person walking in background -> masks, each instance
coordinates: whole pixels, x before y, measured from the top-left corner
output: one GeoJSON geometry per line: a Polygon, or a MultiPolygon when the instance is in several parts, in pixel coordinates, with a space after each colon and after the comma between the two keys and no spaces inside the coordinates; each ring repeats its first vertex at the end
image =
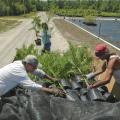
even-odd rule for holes
{"type": "Polygon", "coordinates": [[[110,52],[106,45],[104,44],[97,44],[95,48],[95,56],[103,61],[104,61],[104,62],[100,69],[97,71],[93,73],[93,72],[88,74],[87,76],[86,74],[87,79],[92,79],[98,75],[102,74],[104,72],[106,73],[103,79],[104,80],[99,80],[95,82],[95,83],[89,86],[89,88],[95,88],[106,84],[109,83],[113,75],[115,79],[118,84],[120,85],[120,57],[115,53],[110,53],[110,52]]]}
{"type": "Polygon", "coordinates": [[[48,51],[49,53],[51,46],[51,35],[49,31],[48,32],[48,27],[47,23],[42,23],[42,31],[40,33],[40,37],[42,41],[43,45],[43,49],[42,52],[45,53],[43,52],[48,51]]]}
{"type": "Polygon", "coordinates": [[[53,78],[48,75],[43,71],[39,69],[37,69],[38,63],[39,65],[37,58],[33,55],[28,55],[22,60],[14,61],[14,62],[7,65],[0,69],[0,97],[7,95],[11,90],[18,86],[22,86],[24,88],[29,89],[33,91],[38,91],[36,92],[43,91],[49,93],[58,94],[62,94],[62,91],[56,88],[48,88],[41,86],[43,85],[38,84],[30,79],[28,75],[28,73],[30,73],[37,76],[42,79],[42,78],[46,78],[53,81],[56,79],[54,78],[53,78]]]}

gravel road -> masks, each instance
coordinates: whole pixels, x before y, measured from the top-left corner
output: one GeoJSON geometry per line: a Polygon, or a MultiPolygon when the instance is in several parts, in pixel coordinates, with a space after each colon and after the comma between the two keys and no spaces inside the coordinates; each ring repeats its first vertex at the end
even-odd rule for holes
{"type": "Polygon", "coordinates": [[[1,59],[0,63],[0,67],[2,67],[7,64],[11,62],[13,61],[11,60],[13,60],[16,53],[16,48],[20,48],[24,45],[22,44],[29,45],[30,43],[34,43],[35,35],[34,31],[32,30],[28,30],[32,27],[31,20],[32,19],[22,19],[22,23],[16,27],[6,32],[2,33],[0,33],[0,61],[1,59]]]}

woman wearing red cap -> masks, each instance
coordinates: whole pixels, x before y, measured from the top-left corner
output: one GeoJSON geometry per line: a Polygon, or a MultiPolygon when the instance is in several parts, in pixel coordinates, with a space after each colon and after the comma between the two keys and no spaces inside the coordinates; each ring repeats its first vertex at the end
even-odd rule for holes
{"type": "Polygon", "coordinates": [[[95,56],[100,59],[104,61],[105,61],[102,66],[100,70],[96,72],[92,73],[88,73],[90,74],[86,75],[87,77],[87,79],[91,79],[100,74],[106,71],[106,73],[103,79],[103,80],[98,81],[95,83],[91,85],[90,84],[90,88],[95,88],[106,84],[110,82],[112,76],[112,74],[119,85],[120,83],[120,58],[117,54],[113,53],[110,53],[106,45],[104,44],[98,44],[97,46],[96,44],[95,51],[95,56]]]}

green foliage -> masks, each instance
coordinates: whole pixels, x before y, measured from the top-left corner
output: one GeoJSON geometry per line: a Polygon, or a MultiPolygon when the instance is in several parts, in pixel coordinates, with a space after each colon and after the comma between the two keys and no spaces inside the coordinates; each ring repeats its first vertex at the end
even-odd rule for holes
{"type": "Polygon", "coordinates": [[[37,56],[38,50],[37,52],[37,48],[36,50],[35,47],[32,43],[30,46],[25,46],[24,44],[22,48],[18,48],[16,49],[17,51],[16,55],[14,59],[15,60],[23,59],[26,55],[31,54],[33,54],[37,56]]]}
{"type": "MultiPolygon", "coordinates": [[[[84,12],[84,10],[91,11],[95,11],[107,12],[115,13],[119,14],[120,10],[120,0],[46,0],[48,1],[40,0],[0,0],[0,15],[17,15],[31,12],[32,11],[50,11],[50,12],[59,14],[69,16],[83,16],[84,12]],[[82,9],[82,12],[78,12],[79,10],[81,11],[82,9]]],[[[95,16],[94,15],[94,12],[91,14],[91,13],[89,14],[95,16]]],[[[112,15],[114,15],[113,13],[112,15]]],[[[117,16],[119,16],[118,14],[117,16]]]]}
{"type": "Polygon", "coordinates": [[[92,16],[96,16],[97,15],[96,10],[90,9],[57,9],[54,13],[59,15],[68,16],[73,16],[71,17],[75,16],[79,16],[77,17],[90,15],[92,16]]]}
{"type": "Polygon", "coordinates": [[[35,12],[31,12],[24,15],[20,15],[23,17],[29,18],[33,18],[38,14],[35,12]]]}
{"type": "Polygon", "coordinates": [[[84,18],[84,22],[89,24],[93,24],[97,21],[96,20],[95,16],[92,16],[88,15],[90,16],[85,16],[84,18]]]}
{"type": "Polygon", "coordinates": [[[79,47],[73,46],[75,45],[70,44],[70,48],[67,52],[62,55],[59,54],[61,53],[55,52],[46,53],[42,55],[38,55],[37,53],[38,53],[36,49],[35,49],[33,45],[32,45],[28,47],[23,46],[23,48],[21,49],[17,49],[17,53],[15,59],[15,60],[24,58],[27,54],[33,54],[37,56],[39,61],[42,65],[42,69],[47,73],[52,76],[59,79],[62,78],[68,78],[75,75],[76,74],[82,74],[82,75],[87,73],[92,70],[91,69],[92,57],[89,50],[88,50],[87,46],[79,47]]]}
{"type": "Polygon", "coordinates": [[[15,20],[1,19],[0,20],[0,32],[1,32],[5,31],[14,27],[20,23],[20,21],[15,20]]]}
{"type": "Polygon", "coordinates": [[[40,16],[35,16],[37,17],[34,17],[32,22],[33,28],[35,31],[39,31],[41,28],[41,21],[40,16]]]}
{"type": "Polygon", "coordinates": [[[98,16],[107,17],[114,17],[112,16],[116,17],[120,17],[120,13],[115,13],[111,12],[113,13],[109,12],[103,12],[98,16]]]}

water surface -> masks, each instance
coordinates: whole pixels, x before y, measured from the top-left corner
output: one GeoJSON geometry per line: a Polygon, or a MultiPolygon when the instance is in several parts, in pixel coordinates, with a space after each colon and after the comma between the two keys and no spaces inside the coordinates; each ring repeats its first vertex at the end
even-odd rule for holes
{"type": "Polygon", "coordinates": [[[83,24],[83,19],[70,19],[69,17],[69,21],[70,21],[76,24],[90,32],[102,38],[108,42],[114,45],[119,48],[120,48],[120,20],[96,20],[96,24],[98,25],[94,26],[90,26],[83,24]]]}

